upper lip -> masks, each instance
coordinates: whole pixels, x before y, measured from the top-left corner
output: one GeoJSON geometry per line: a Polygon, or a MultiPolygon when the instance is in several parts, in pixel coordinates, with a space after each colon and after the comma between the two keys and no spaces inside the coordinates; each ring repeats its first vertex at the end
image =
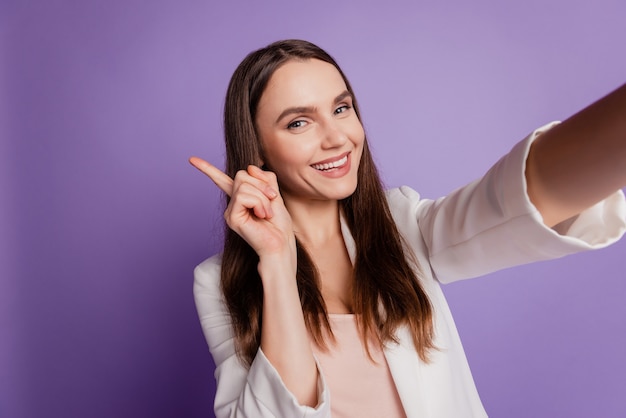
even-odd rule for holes
{"type": "Polygon", "coordinates": [[[334,157],[329,158],[318,162],[313,163],[310,165],[314,165],[327,164],[332,163],[341,159],[350,154],[350,150],[346,152],[341,154],[341,155],[334,157]]]}

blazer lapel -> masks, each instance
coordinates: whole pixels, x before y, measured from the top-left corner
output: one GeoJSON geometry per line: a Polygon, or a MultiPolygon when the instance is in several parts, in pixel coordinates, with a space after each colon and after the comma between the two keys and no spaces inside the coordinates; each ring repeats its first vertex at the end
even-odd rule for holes
{"type": "Polygon", "coordinates": [[[423,366],[413,346],[412,339],[409,330],[403,326],[397,330],[396,334],[400,343],[391,343],[385,347],[384,352],[387,362],[397,390],[406,414],[408,418],[426,418],[430,417],[427,406],[427,400],[424,395],[423,379],[420,379],[423,366]]]}

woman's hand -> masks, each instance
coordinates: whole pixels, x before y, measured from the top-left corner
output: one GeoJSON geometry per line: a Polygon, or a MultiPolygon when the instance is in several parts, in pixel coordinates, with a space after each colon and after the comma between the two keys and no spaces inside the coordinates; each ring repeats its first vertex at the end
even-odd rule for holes
{"type": "Polygon", "coordinates": [[[255,251],[261,259],[268,257],[281,256],[288,256],[295,278],[296,259],[296,247],[291,218],[280,195],[275,173],[264,171],[253,165],[248,166],[247,170],[240,170],[233,179],[213,165],[198,157],[192,157],[188,160],[192,165],[209,177],[216,185],[230,197],[230,202],[224,214],[227,225],[245,240],[255,251]]]}

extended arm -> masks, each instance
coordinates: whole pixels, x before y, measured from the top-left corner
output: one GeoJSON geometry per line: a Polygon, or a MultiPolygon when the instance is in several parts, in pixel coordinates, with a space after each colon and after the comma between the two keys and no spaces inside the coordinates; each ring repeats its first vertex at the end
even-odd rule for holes
{"type": "Polygon", "coordinates": [[[608,196],[626,185],[626,84],[540,136],[532,145],[527,162],[526,175],[529,197],[541,214],[546,225],[551,227],[577,214],[608,196]]]}

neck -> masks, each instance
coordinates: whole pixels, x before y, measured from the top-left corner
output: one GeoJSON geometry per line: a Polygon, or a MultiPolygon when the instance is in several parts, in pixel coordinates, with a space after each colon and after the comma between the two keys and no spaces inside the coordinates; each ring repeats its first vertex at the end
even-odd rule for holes
{"type": "Polygon", "coordinates": [[[303,202],[298,200],[290,199],[285,201],[286,207],[291,216],[295,234],[298,240],[310,248],[316,248],[324,245],[330,240],[341,234],[339,215],[339,205],[337,200],[316,200],[303,202]]]}

